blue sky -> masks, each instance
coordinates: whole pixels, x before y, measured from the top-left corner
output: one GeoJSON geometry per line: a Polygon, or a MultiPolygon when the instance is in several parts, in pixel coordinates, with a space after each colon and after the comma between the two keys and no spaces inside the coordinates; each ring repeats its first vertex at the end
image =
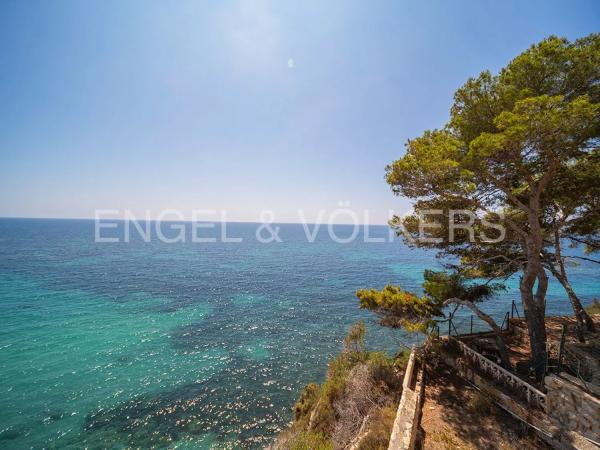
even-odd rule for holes
{"type": "Polygon", "coordinates": [[[39,217],[93,217],[95,209],[129,209],[138,215],[174,207],[187,214],[196,209],[226,210],[229,220],[258,221],[261,209],[273,209],[279,222],[297,222],[300,208],[308,219],[316,218],[318,210],[333,211],[340,201],[349,202],[355,211],[370,210],[370,222],[384,223],[390,210],[407,211],[408,201],[393,196],[384,181],[384,166],[403,154],[405,140],[446,122],[453,93],[467,78],[485,69],[496,71],[531,44],[553,33],[573,39],[600,30],[600,3],[593,1],[469,1],[410,2],[394,1],[176,1],[7,1],[0,2],[0,216],[39,217]]]}

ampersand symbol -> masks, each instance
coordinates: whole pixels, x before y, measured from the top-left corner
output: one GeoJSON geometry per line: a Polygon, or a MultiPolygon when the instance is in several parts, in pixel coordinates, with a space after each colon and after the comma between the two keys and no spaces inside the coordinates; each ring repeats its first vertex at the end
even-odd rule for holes
{"type": "Polygon", "coordinates": [[[260,219],[262,223],[256,230],[256,238],[260,243],[282,242],[281,238],[279,236],[280,226],[271,227],[274,220],[274,213],[271,211],[262,211],[260,215],[260,219]],[[269,233],[269,237],[263,237],[263,231],[269,233]]]}

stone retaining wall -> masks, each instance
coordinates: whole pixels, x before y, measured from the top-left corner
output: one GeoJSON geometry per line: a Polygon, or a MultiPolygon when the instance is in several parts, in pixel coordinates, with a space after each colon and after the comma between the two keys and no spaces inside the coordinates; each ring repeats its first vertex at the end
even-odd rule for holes
{"type": "Polygon", "coordinates": [[[414,348],[410,355],[404,378],[402,395],[390,439],[388,450],[413,450],[415,446],[421,410],[424,388],[423,371],[416,359],[414,348]]]}
{"type": "Polygon", "coordinates": [[[554,375],[545,378],[545,384],[547,391],[547,409],[548,415],[556,420],[563,429],[575,431],[588,438],[596,442],[600,442],[600,399],[597,398],[585,392],[579,387],[565,379],[554,375]]]}

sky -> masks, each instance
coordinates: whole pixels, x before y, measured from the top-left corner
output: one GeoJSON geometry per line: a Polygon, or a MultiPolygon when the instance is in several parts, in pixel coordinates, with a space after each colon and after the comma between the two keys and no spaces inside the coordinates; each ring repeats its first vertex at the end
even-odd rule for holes
{"type": "Polygon", "coordinates": [[[163,210],[176,209],[189,218],[194,210],[215,210],[219,216],[234,221],[259,221],[262,210],[271,210],[276,222],[325,221],[349,222],[342,214],[331,218],[339,207],[353,209],[363,222],[385,223],[391,210],[399,214],[410,210],[409,200],[393,196],[384,179],[385,166],[403,155],[405,141],[446,123],[453,94],[468,78],[488,69],[495,72],[530,45],[552,34],[573,39],[600,30],[600,3],[596,1],[350,1],[288,1],[248,0],[226,1],[0,1],[0,217],[42,217],[93,218],[97,209],[157,217],[163,210]]]}

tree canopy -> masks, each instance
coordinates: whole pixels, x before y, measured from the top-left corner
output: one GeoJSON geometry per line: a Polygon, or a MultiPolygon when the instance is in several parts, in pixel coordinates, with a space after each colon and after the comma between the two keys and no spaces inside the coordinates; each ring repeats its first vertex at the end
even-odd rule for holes
{"type": "Polygon", "coordinates": [[[420,296],[396,286],[388,285],[379,291],[375,289],[365,289],[357,291],[360,307],[374,312],[379,318],[382,325],[396,328],[401,327],[410,332],[421,332],[426,334],[430,332],[437,326],[439,322],[448,320],[444,308],[453,304],[457,307],[466,306],[489,325],[496,334],[497,342],[503,364],[509,366],[507,349],[501,334],[500,328],[491,317],[478,308],[477,304],[490,298],[498,291],[504,288],[501,283],[490,283],[484,284],[474,282],[459,272],[425,270],[423,286],[424,295],[420,296]]]}
{"type": "MultiPolygon", "coordinates": [[[[527,320],[533,363],[538,376],[543,376],[546,347],[544,315],[550,258],[548,249],[555,244],[554,236],[576,238],[592,246],[598,239],[598,153],[600,133],[600,34],[593,34],[573,42],[561,38],[550,37],[531,47],[513,60],[495,76],[486,70],[477,77],[469,79],[455,94],[449,121],[443,128],[424,131],[422,135],[407,142],[405,155],[386,167],[386,179],[395,194],[414,200],[414,214],[404,218],[394,217],[391,225],[407,231],[413,245],[439,249],[441,256],[457,256],[475,276],[504,277],[520,272],[520,293],[527,320]],[[432,240],[421,240],[424,223],[438,228],[426,227],[432,240]],[[467,228],[456,229],[457,222],[479,232],[477,237],[467,228]],[[568,212],[567,220],[557,220],[568,212]],[[505,232],[499,234],[499,224],[505,232]]],[[[388,286],[382,293],[381,302],[406,294],[388,286]]],[[[419,303],[410,296],[404,299],[419,303]]]]}

